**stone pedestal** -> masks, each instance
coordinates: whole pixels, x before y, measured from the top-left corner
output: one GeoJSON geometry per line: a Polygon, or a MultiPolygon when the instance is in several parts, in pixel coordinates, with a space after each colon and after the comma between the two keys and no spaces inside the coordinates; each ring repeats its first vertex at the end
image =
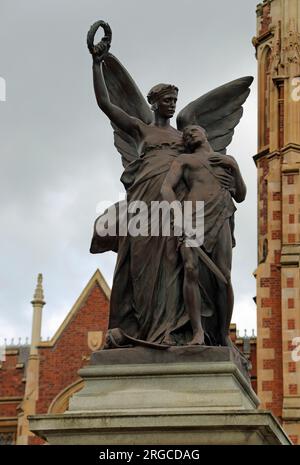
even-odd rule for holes
{"type": "Polygon", "coordinates": [[[165,350],[159,350],[139,347],[130,349],[118,349],[103,351],[93,354],[92,365],[79,371],[85,383],[83,389],[75,394],[70,400],[68,411],[60,415],[38,415],[30,417],[30,427],[32,431],[52,444],[200,444],[290,444],[289,440],[279,424],[270,412],[257,410],[259,400],[250,385],[241,357],[233,349],[216,347],[176,347],[165,350]]]}

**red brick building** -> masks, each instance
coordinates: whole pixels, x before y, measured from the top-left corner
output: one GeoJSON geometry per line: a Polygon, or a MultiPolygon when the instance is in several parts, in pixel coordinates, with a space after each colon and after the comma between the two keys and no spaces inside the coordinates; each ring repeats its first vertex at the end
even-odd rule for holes
{"type": "Polygon", "coordinates": [[[285,430],[295,443],[300,443],[300,364],[294,355],[300,333],[300,209],[300,58],[300,0],[266,0],[257,6],[257,33],[253,40],[258,64],[258,153],[254,158],[258,173],[258,266],[255,274],[257,282],[257,388],[262,407],[271,410],[281,421],[285,430]]]}
{"type": "MultiPolygon", "coordinates": [[[[65,411],[68,406],[68,398],[83,386],[77,372],[83,366],[88,364],[91,352],[101,347],[103,336],[107,330],[110,290],[99,270],[97,270],[79,297],[63,322],[51,340],[46,342],[38,342],[35,350],[34,344],[22,346],[7,346],[0,368],[0,444],[10,443],[25,444],[38,444],[43,442],[28,431],[27,415],[37,413],[56,413],[65,411]]],[[[33,339],[36,325],[40,327],[40,314],[44,305],[41,284],[41,277],[33,302],[34,309],[33,324],[33,339]]]]}

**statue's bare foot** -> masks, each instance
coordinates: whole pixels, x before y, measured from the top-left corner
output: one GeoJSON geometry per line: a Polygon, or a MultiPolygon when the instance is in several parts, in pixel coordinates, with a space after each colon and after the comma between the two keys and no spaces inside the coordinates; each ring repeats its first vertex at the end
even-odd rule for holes
{"type": "Polygon", "coordinates": [[[205,345],[204,332],[202,331],[198,331],[193,337],[193,339],[187,344],[190,345],[205,345]]]}

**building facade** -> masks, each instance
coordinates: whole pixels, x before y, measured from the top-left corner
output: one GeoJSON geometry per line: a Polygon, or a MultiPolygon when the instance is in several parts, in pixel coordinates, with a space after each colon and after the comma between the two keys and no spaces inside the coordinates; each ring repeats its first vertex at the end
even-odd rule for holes
{"type": "Polygon", "coordinates": [[[99,270],[97,270],[79,297],[63,322],[51,340],[42,342],[40,333],[44,300],[41,275],[39,275],[37,286],[32,303],[33,309],[32,340],[30,345],[7,345],[3,359],[0,365],[0,444],[40,444],[44,442],[29,431],[27,416],[37,413],[63,413],[68,407],[69,397],[83,386],[77,370],[89,363],[91,353],[101,347],[103,343],[103,337],[107,330],[109,306],[110,290],[99,270]]]}
{"type": "Polygon", "coordinates": [[[300,0],[267,0],[257,6],[257,36],[252,40],[255,47],[258,65],[258,154],[254,157],[258,174],[258,266],[255,273],[257,282],[257,385],[258,395],[264,408],[272,410],[282,423],[284,428],[295,443],[300,442],[300,364],[297,360],[296,353],[297,339],[300,335],[300,277],[299,270],[300,248],[300,180],[299,176],[300,158],[300,0]]]}

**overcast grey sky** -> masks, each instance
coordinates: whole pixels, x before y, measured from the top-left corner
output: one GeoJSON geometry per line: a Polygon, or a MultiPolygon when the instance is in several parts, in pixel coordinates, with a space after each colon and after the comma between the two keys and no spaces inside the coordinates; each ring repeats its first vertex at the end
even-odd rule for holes
{"type": "MultiPolygon", "coordinates": [[[[44,311],[42,336],[51,337],[98,266],[111,286],[115,254],[89,255],[89,246],[98,202],[105,200],[116,201],[123,188],[119,180],[122,170],[120,158],[113,145],[112,131],[109,122],[97,107],[93,93],[90,55],[86,47],[86,34],[91,24],[100,18],[108,21],[113,31],[111,50],[127,68],[144,94],[157,82],[170,82],[179,86],[178,110],[197,97],[219,85],[245,75],[256,75],[256,62],[251,40],[255,34],[256,0],[233,0],[209,2],[202,0],[84,0],[25,0],[0,0],[0,76],[6,80],[7,91],[6,102],[0,101],[0,151],[1,155],[0,188],[1,229],[0,234],[0,343],[6,338],[30,336],[32,311],[31,302],[38,272],[43,272],[46,305],[44,311]]],[[[235,310],[233,319],[241,330],[255,328],[255,308],[252,299],[255,294],[255,281],[252,274],[256,266],[256,170],[252,158],[256,151],[256,80],[240,123],[228,152],[236,157],[248,186],[247,200],[238,207],[236,218],[237,247],[234,252],[233,282],[235,290],[235,310]]]]}

